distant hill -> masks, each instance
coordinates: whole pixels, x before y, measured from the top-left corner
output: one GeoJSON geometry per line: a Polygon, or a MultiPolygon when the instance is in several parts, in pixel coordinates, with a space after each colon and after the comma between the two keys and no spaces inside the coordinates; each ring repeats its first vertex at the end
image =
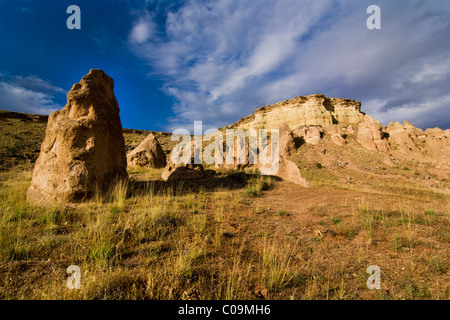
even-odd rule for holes
{"type": "MultiPolygon", "coordinates": [[[[45,130],[48,119],[48,115],[39,115],[0,110],[0,170],[8,170],[15,167],[27,169],[32,168],[39,155],[41,146],[45,136],[45,130]]],[[[161,132],[150,131],[130,129],[123,129],[127,152],[133,149],[152,132],[155,135],[161,144],[166,153],[169,153],[176,143],[170,140],[170,134],[161,132]]]]}

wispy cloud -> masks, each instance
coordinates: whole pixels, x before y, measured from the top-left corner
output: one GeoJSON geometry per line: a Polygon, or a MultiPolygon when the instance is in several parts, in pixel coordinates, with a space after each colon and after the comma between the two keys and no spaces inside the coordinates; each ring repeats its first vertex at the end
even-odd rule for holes
{"type": "Polygon", "coordinates": [[[22,13],[27,14],[34,14],[34,11],[28,8],[24,7],[17,7],[16,10],[22,13]]]}
{"type": "Polygon", "coordinates": [[[153,22],[152,17],[149,12],[145,12],[134,24],[131,31],[130,38],[130,42],[138,44],[142,44],[148,41],[154,34],[155,29],[157,25],[153,22]]]}
{"type": "Polygon", "coordinates": [[[4,74],[0,74],[0,108],[20,112],[43,114],[48,114],[63,107],[55,103],[55,96],[66,94],[63,89],[53,85],[49,82],[33,75],[29,76],[11,76],[4,74]]]}
{"type": "Polygon", "coordinates": [[[170,120],[175,126],[199,120],[217,126],[228,124],[250,113],[257,107],[300,95],[323,93],[330,96],[354,98],[363,101],[363,110],[384,122],[409,120],[421,127],[440,126],[446,128],[450,127],[449,89],[450,85],[450,0],[397,2],[382,0],[377,3],[382,9],[382,29],[373,31],[366,29],[366,9],[373,1],[360,1],[224,0],[213,1],[189,0],[182,7],[170,8],[158,7],[158,11],[151,13],[145,7],[137,17],[130,32],[129,43],[134,53],[152,65],[151,76],[156,73],[165,77],[165,90],[179,101],[173,108],[177,117],[170,120]]]}

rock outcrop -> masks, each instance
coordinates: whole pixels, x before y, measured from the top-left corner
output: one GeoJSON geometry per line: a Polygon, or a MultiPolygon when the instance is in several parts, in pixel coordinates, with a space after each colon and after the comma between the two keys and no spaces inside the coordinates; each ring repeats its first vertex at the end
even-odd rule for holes
{"type": "Polygon", "coordinates": [[[388,126],[386,130],[389,136],[388,140],[394,148],[405,156],[422,157],[422,153],[417,143],[419,139],[419,136],[423,136],[425,133],[420,129],[413,127],[409,122],[405,122],[405,125],[400,124],[399,122],[393,123],[391,122],[388,126]]]}
{"type": "MultiPolygon", "coordinates": [[[[184,163],[184,162],[177,164],[171,158],[164,169],[161,176],[164,181],[196,180],[206,178],[206,172],[202,164],[195,164],[197,146],[194,140],[190,144],[190,151],[191,151],[189,163],[184,163]]],[[[183,157],[183,150],[180,150],[179,155],[181,157],[183,157]]]]}
{"type": "Polygon", "coordinates": [[[48,121],[45,138],[33,172],[31,184],[27,192],[27,200],[34,204],[48,204],[56,202],[77,202],[93,196],[98,192],[106,192],[117,179],[127,178],[125,145],[119,113],[119,106],[114,93],[114,81],[101,70],[92,70],[82,78],[80,82],[74,85],[67,95],[67,105],[60,111],[56,111],[51,114],[48,121]]]}
{"type": "Polygon", "coordinates": [[[441,169],[450,170],[450,128],[444,131],[438,128],[428,129],[425,132],[427,138],[425,148],[427,155],[432,158],[432,164],[436,166],[436,168],[441,169]]]}
{"type": "Polygon", "coordinates": [[[364,114],[360,111],[362,103],[349,99],[329,98],[319,94],[304,96],[299,97],[272,105],[259,108],[251,115],[226,128],[240,128],[244,129],[253,128],[257,128],[274,129],[285,123],[294,131],[301,127],[320,126],[324,128],[338,123],[344,125],[357,124],[363,120],[364,114]]]}
{"type": "Polygon", "coordinates": [[[166,156],[161,146],[156,138],[152,133],[147,138],[138,145],[135,149],[128,153],[127,157],[127,161],[129,165],[133,165],[141,167],[152,168],[164,168],[166,165],[166,156]]]}
{"type": "Polygon", "coordinates": [[[282,156],[280,156],[279,167],[279,168],[278,172],[274,175],[286,181],[303,186],[304,187],[310,187],[310,185],[306,179],[302,177],[300,170],[296,163],[290,160],[288,160],[282,156]]]}
{"type": "Polygon", "coordinates": [[[309,127],[304,127],[300,129],[298,129],[295,133],[299,136],[303,138],[305,142],[312,145],[316,145],[320,143],[321,142],[324,131],[321,126],[313,126],[309,127]]]}
{"type": "Polygon", "coordinates": [[[292,130],[291,130],[287,124],[288,123],[284,123],[280,126],[279,131],[279,154],[284,157],[288,157],[292,155],[295,151],[295,143],[292,130]]]}
{"type": "Polygon", "coordinates": [[[389,136],[389,142],[391,146],[391,153],[397,158],[408,161],[414,160],[434,166],[439,169],[450,169],[450,130],[444,131],[438,128],[423,130],[415,127],[407,121],[403,125],[399,122],[391,123],[386,127],[386,132],[389,136]]]}
{"type": "Polygon", "coordinates": [[[249,144],[248,139],[242,143],[240,143],[239,139],[235,138],[233,153],[232,155],[231,152],[231,146],[224,144],[223,149],[223,163],[221,164],[217,162],[215,164],[215,169],[222,170],[244,170],[250,166],[249,151],[249,144]],[[231,154],[230,156],[227,154],[231,154]]]}
{"type": "Polygon", "coordinates": [[[381,123],[370,116],[366,115],[364,118],[363,122],[360,123],[359,128],[357,134],[357,140],[362,146],[368,150],[377,151],[377,150],[386,153],[389,151],[389,145],[387,140],[385,139],[381,123]]]}
{"type": "Polygon", "coordinates": [[[340,146],[344,146],[346,143],[346,141],[341,134],[341,133],[338,126],[337,125],[333,125],[329,132],[330,136],[331,134],[331,139],[336,145],[340,146]]]}
{"type": "Polygon", "coordinates": [[[283,156],[280,155],[278,159],[272,159],[275,161],[269,165],[258,164],[257,167],[261,174],[266,175],[278,177],[286,181],[306,187],[310,187],[310,185],[306,179],[302,177],[300,170],[296,163],[292,161],[287,159],[283,156]]]}
{"type": "MultiPolygon", "coordinates": [[[[271,174],[282,179],[286,181],[306,187],[311,187],[307,180],[302,177],[300,170],[296,164],[292,161],[287,159],[296,152],[294,139],[292,130],[289,127],[287,123],[283,123],[279,129],[279,150],[278,171],[271,174]]],[[[263,174],[267,166],[259,166],[260,170],[263,174]]]]}

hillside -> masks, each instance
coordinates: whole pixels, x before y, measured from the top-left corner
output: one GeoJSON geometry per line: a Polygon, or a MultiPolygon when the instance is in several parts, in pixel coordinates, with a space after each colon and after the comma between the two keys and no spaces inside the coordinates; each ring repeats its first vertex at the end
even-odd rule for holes
{"type": "MultiPolygon", "coordinates": [[[[9,170],[16,167],[28,169],[32,168],[39,154],[41,145],[44,139],[48,116],[42,115],[37,115],[0,110],[0,133],[1,137],[0,150],[0,170],[9,170]]],[[[151,133],[151,131],[128,129],[123,128],[123,132],[125,140],[127,152],[133,149],[146,137],[151,133]]],[[[158,139],[165,150],[169,152],[175,143],[170,140],[170,134],[152,131],[158,139]]]]}
{"type": "MultiPolygon", "coordinates": [[[[2,127],[0,189],[1,210],[0,233],[0,299],[330,299],[450,299],[450,253],[450,208],[449,171],[446,167],[448,133],[438,129],[422,131],[407,123],[382,127],[360,112],[358,103],[346,99],[339,112],[329,106],[320,112],[298,112],[299,125],[292,124],[297,151],[291,157],[312,187],[307,188],[274,178],[260,176],[249,170],[245,172],[217,170],[215,175],[201,181],[168,183],[161,180],[162,169],[128,168],[130,182],[116,185],[109,195],[78,205],[62,205],[49,208],[34,207],[26,202],[25,193],[30,184],[32,167],[45,132],[45,119],[38,116],[2,112],[2,127]],[[68,290],[65,285],[67,266],[77,264],[82,269],[81,290],[68,290]],[[381,270],[381,290],[369,290],[366,286],[368,265],[378,265],[381,270]]],[[[288,101],[261,109],[231,127],[245,127],[259,118],[259,127],[272,126],[273,114],[277,114],[280,122],[286,119],[284,106],[296,104],[288,101]]],[[[124,129],[127,151],[137,146],[150,132],[124,129]]],[[[169,134],[156,132],[157,137],[167,154],[173,146],[169,134]]]]}

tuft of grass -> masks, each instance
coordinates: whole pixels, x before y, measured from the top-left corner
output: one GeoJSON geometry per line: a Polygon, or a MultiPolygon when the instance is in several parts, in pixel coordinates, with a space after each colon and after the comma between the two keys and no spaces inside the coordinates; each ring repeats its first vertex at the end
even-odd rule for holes
{"type": "Polygon", "coordinates": [[[249,197],[258,197],[260,194],[260,190],[257,190],[259,189],[253,186],[248,186],[245,191],[245,195],[249,197]]]}
{"type": "Polygon", "coordinates": [[[364,206],[363,205],[360,209],[361,213],[366,214],[370,213],[369,212],[369,208],[364,206]]]}
{"type": "Polygon", "coordinates": [[[379,215],[375,214],[377,215],[373,215],[372,218],[374,221],[380,221],[384,219],[383,216],[379,215]]]}
{"type": "Polygon", "coordinates": [[[337,225],[341,223],[342,223],[342,219],[338,218],[332,218],[332,220],[333,224],[337,225]]]}
{"type": "Polygon", "coordinates": [[[275,214],[278,216],[286,216],[289,214],[284,210],[280,210],[275,214]]]}
{"type": "Polygon", "coordinates": [[[92,249],[89,254],[89,259],[93,261],[106,262],[110,261],[113,257],[115,254],[116,250],[114,245],[109,242],[105,242],[101,243],[92,249]]]}
{"type": "Polygon", "coordinates": [[[111,202],[118,208],[123,208],[125,205],[127,197],[129,193],[129,182],[126,180],[118,180],[113,186],[111,190],[111,202]]]}
{"type": "Polygon", "coordinates": [[[437,257],[433,257],[430,261],[429,264],[434,271],[443,274],[445,274],[449,268],[450,267],[448,263],[442,260],[442,258],[438,256],[435,256],[437,257]]]}
{"type": "Polygon", "coordinates": [[[248,185],[245,191],[245,195],[251,197],[256,197],[260,196],[262,191],[269,191],[273,184],[273,182],[270,176],[266,176],[256,175],[248,180],[248,185]]]}
{"type": "Polygon", "coordinates": [[[177,264],[177,271],[179,275],[187,278],[191,278],[195,276],[195,267],[205,256],[205,252],[204,247],[200,244],[194,244],[186,250],[180,250],[178,257],[177,264]]]}
{"type": "Polygon", "coordinates": [[[283,289],[287,284],[290,280],[289,275],[291,274],[291,270],[290,266],[292,261],[292,251],[288,248],[278,248],[275,244],[271,244],[265,243],[263,247],[261,256],[263,269],[263,281],[268,289],[272,291],[276,292],[283,289]]]}
{"type": "Polygon", "coordinates": [[[427,210],[423,213],[425,213],[425,215],[430,216],[436,216],[436,212],[432,210],[427,210]]]}

